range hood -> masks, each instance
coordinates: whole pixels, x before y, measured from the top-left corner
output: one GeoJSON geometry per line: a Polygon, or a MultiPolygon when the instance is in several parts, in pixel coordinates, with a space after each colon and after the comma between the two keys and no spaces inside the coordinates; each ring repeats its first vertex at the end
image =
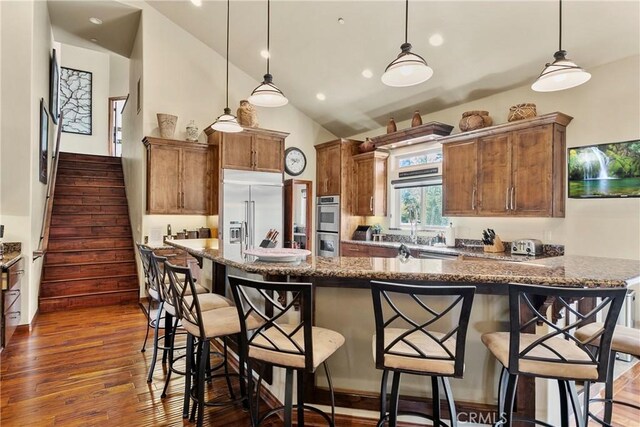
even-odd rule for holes
{"type": "Polygon", "coordinates": [[[438,139],[449,135],[454,127],[450,125],[433,121],[418,126],[371,138],[371,140],[377,149],[387,150],[404,146],[438,139]]]}

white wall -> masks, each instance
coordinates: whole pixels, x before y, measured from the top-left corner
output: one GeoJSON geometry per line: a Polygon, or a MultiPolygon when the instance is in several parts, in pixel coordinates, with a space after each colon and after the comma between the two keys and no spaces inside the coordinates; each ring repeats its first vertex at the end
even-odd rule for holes
{"type": "MultiPolygon", "coordinates": [[[[38,180],[39,154],[40,99],[43,98],[48,112],[49,92],[49,64],[51,52],[54,45],[46,2],[1,2],[1,45],[2,69],[0,76],[2,113],[0,130],[1,138],[1,169],[0,215],[5,226],[5,241],[17,241],[22,243],[22,253],[25,258],[25,274],[22,280],[21,323],[28,323],[36,313],[42,260],[31,262],[32,252],[38,248],[46,189],[38,180]]],[[[49,155],[54,147],[55,125],[49,120],[49,155]]]]}
{"type": "MultiPolygon", "coordinates": [[[[509,106],[524,102],[535,102],[539,115],[556,111],[566,113],[574,118],[567,128],[567,146],[572,147],[592,144],[639,139],[640,133],[640,56],[635,56],[589,70],[593,78],[587,83],[574,89],[553,93],[538,93],[525,86],[444,110],[423,115],[423,122],[438,121],[450,124],[457,126],[463,112],[469,110],[488,110],[496,124],[507,122],[509,106]]],[[[630,199],[566,199],[566,218],[452,218],[456,231],[457,237],[478,239],[483,228],[491,227],[507,241],[523,237],[539,238],[546,243],[564,244],[567,254],[640,259],[640,198],[630,199]]],[[[358,139],[385,133],[387,129],[381,128],[373,131],[353,136],[358,139]]],[[[408,121],[398,122],[398,129],[410,127],[410,117],[408,121]]]]}
{"type": "Polygon", "coordinates": [[[128,59],[117,54],[101,52],[66,44],[61,44],[61,67],[72,68],[92,73],[92,135],[83,135],[71,133],[63,133],[61,151],[89,154],[104,155],[109,155],[108,139],[109,133],[108,125],[109,119],[109,111],[108,98],[116,96],[126,96],[129,91],[129,70],[128,59]]]}

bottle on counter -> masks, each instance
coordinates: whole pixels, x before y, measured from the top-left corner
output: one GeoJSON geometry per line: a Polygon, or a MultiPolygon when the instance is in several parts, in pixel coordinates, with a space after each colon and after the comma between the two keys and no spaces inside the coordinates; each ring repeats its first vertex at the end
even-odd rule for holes
{"type": "Polygon", "coordinates": [[[450,223],[448,228],[446,228],[444,233],[445,237],[445,243],[447,247],[455,247],[455,228],[454,228],[452,223],[450,223]]]}
{"type": "Polygon", "coordinates": [[[172,231],[171,226],[169,223],[167,226],[167,236],[170,237],[172,236],[172,231]]]}

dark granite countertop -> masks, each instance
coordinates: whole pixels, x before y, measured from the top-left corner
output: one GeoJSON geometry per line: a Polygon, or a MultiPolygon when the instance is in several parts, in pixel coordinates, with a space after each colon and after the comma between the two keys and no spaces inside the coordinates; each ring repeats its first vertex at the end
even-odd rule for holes
{"type": "Polygon", "coordinates": [[[10,252],[8,253],[4,253],[2,259],[0,259],[0,268],[2,269],[6,269],[8,268],[20,259],[22,255],[20,252],[10,252]]]}
{"type": "Polygon", "coordinates": [[[404,261],[397,258],[340,257],[333,258],[310,256],[300,263],[271,263],[259,261],[245,261],[225,258],[217,239],[189,239],[166,241],[171,245],[185,250],[191,254],[252,273],[267,275],[285,275],[315,277],[333,277],[387,280],[408,280],[471,283],[503,284],[515,282],[546,285],[595,287],[608,286],[625,286],[640,282],[640,262],[633,260],[579,256],[562,256],[516,262],[506,260],[468,259],[441,260],[433,259],[411,259],[404,261]]]}

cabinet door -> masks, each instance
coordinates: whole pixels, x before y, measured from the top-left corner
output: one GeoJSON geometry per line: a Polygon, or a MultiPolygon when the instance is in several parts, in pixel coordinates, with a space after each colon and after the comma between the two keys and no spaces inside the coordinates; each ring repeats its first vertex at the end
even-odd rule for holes
{"type": "Polygon", "coordinates": [[[476,180],[477,166],[477,140],[443,144],[443,215],[448,216],[454,216],[471,215],[475,214],[477,205],[477,184],[476,180]]]}
{"type": "Polygon", "coordinates": [[[336,144],[317,150],[317,162],[316,166],[317,174],[317,179],[316,183],[317,189],[317,196],[337,195],[341,194],[340,188],[341,182],[341,144],[336,144]]]}
{"type": "Polygon", "coordinates": [[[512,181],[513,190],[512,201],[513,214],[523,216],[551,216],[552,212],[553,136],[553,125],[546,125],[513,133],[512,154],[512,181]]]}
{"type": "Polygon", "coordinates": [[[253,142],[254,158],[254,170],[258,171],[273,172],[283,172],[284,160],[284,140],[267,136],[256,135],[253,142]]]}
{"type": "Polygon", "coordinates": [[[511,152],[510,133],[482,138],[478,141],[478,213],[481,215],[504,215],[510,212],[511,170],[511,152]]]}
{"type": "Polygon", "coordinates": [[[374,173],[375,161],[373,157],[368,157],[355,160],[354,187],[355,185],[354,200],[354,214],[360,216],[369,216],[374,215],[374,173]]]}
{"type": "Polygon", "coordinates": [[[152,214],[173,214],[180,213],[181,200],[180,187],[180,149],[176,147],[162,146],[151,146],[147,152],[148,157],[147,168],[147,213],[152,214]]]}
{"type": "Polygon", "coordinates": [[[252,170],[254,161],[253,150],[253,136],[247,132],[242,132],[238,133],[227,133],[223,136],[222,159],[222,167],[224,168],[244,170],[252,170]]]}
{"type": "Polygon", "coordinates": [[[182,151],[182,162],[181,166],[182,172],[182,192],[181,201],[182,213],[187,214],[207,214],[209,210],[210,187],[209,182],[209,168],[210,162],[208,150],[197,150],[185,148],[182,151]]]}

